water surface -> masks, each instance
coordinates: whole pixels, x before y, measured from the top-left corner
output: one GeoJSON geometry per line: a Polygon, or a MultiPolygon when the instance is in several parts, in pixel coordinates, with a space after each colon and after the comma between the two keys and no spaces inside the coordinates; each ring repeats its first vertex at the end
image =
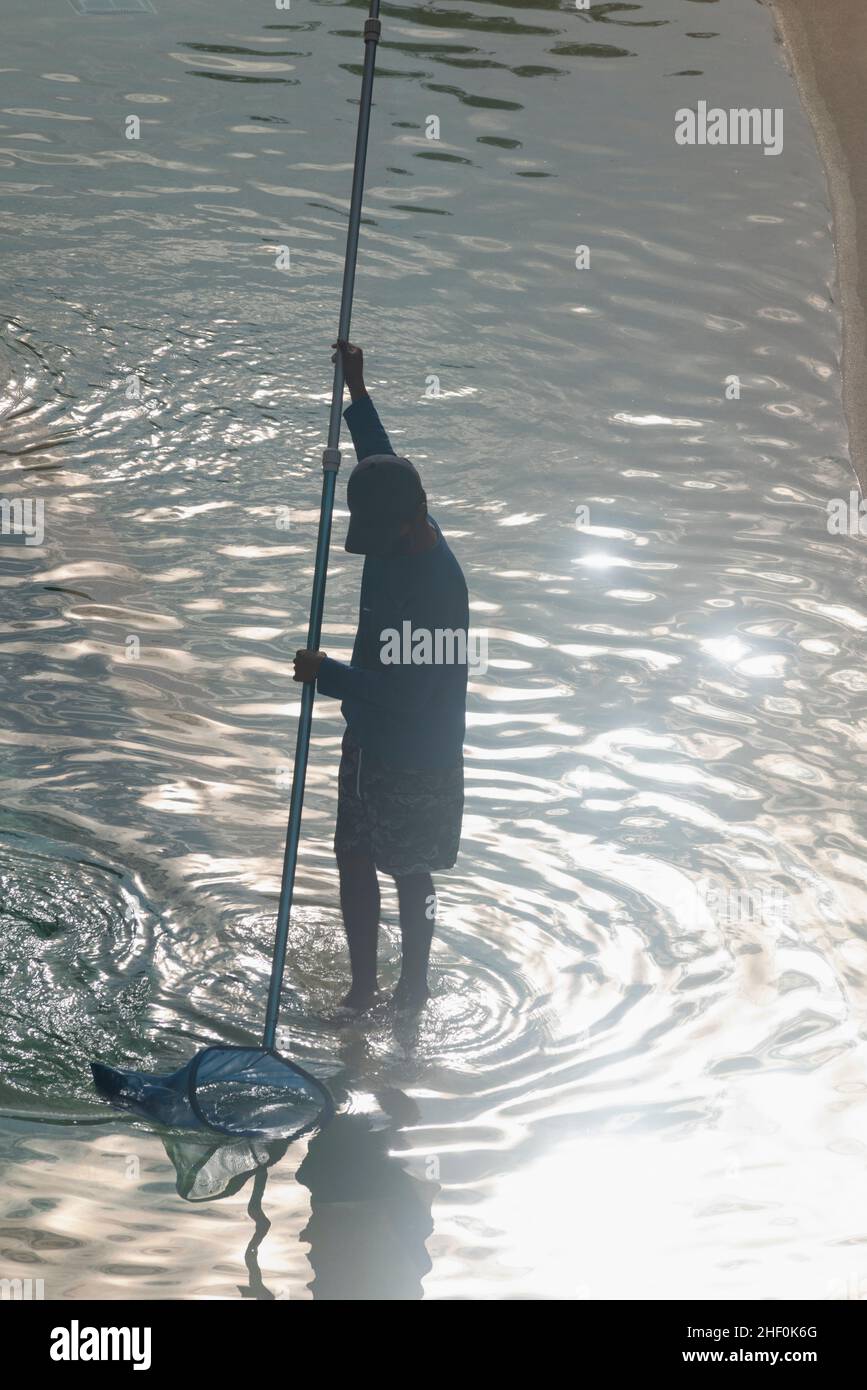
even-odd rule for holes
{"type": "MultiPolygon", "coordinates": [[[[0,1092],[5,1274],[44,1278],[47,1298],[368,1297],[442,1299],[863,1296],[865,972],[863,561],[858,542],[827,535],[825,503],[852,487],[837,380],[838,327],[823,175],[764,10],[749,0],[594,5],[446,3],[384,11],[353,335],[367,349],[369,384],[396,445],[420,465],[436,516],[468,573],[474,625],[488,634],[490,669],[470,686],[465,835],[457,869],[441,879],[435,998],[415,1031],[378,1024],[341,1041],[318,1019],[347,976],[331,851],[341,721],[335,704],[318,704],[285,995],[284,1044],[334,1079],[346,1108],[332,1130],[275,1158],[261,1202],[272,1224],[251,1253],[250,1184],[209,1205],[184,1203],[160,1137],[108,1114],[89,1091],[88,1057],[132,1065],[176,1064],[206,1040],[247,1041],[261,1028],[298,707],[290,659],[306,628],[361,58],[359,4],[234,5],[225,0],[160,1],[157,13],[81,17],[63,0],[13,1],[5,20],[0,199],[5,267],[3,494],[44,503],[44,544],[4,536],[0,878],[0,1092]],[[785,151],[675,146],[674,111],[698,102],[784,108],[785,151]]],[[[340,493],[323,644],[338,657],[350,652],[360,567],[343,553],[340,493]]],[[[215,1194],[247,1155],[212,1156],[188,1195],[215,1194]]],[[[396,898],[386,893],[385,982],[397,975],[396,898]]],[[[174,1153],[182,1175],[206,1160],[174,1153]]]]}

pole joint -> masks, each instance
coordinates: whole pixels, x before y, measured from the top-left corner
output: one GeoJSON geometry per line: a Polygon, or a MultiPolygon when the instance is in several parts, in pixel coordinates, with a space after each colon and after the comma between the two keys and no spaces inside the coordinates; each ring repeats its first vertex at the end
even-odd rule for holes
{"type": "Polygon", "coordinates": [[[322,459],[323,471],[328,472],[339,472],[342,454],[339,448],[331,448],[327,447],[323,450],[322,459]]]}
{"type": "Polygon", "coordinates": [[[378,42],[381,32],[381,23],[379,19],[369,18],[365,21],[363,33],[365,43],[372,42],[378,42]]]}

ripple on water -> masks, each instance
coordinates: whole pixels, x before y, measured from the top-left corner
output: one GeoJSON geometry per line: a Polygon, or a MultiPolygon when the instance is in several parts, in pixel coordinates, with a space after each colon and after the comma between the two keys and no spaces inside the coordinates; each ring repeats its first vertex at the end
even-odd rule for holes
{"type": "Polygon", "coordinates": [[[90,1090],[89,1059],[130,1047],[142,1035],[151,989],[150,947],[152,927],[149,912],[131,881],[109,860],[77,852],[65,843],[6,832],[0,834],[0,1015],[3,1019],[0,1046],[0,1108],[6,1112],[25,1113],[41,1118],[84,1120],[97,1117],[101,1108],[90,1090]]]}
{"type": "MultiPolygon", "coordinates": [[[[318,701],[281,1023],[284,1049],[335,1077],[354,1114],[382,1081],[416,1098],[411,1144],[442,1161],[437,1258],[442,1296],[484,1296],[511,1265],[519,1297],[545,1267],[544,1296],[563,1297],[577,1278],[598,1296],[686,1294],[774,1297],[864,1226],[839,1156],[861,1144],[867,895],[863,865],[863,546],[827,531],[826,503],[852,488],[835,385],[838,336],[823,180],[762,8],[744,0],[716,6],[721,36],[689,34],[683,0],[659,0],[653,14],[603,5],[485,13],[419,11],[390,34],[369,161],[357,319],[390,437],[420,463],[434,510],[468,575],[474,623],[488,632],[490,665],[470,687],[465,832],[457,868],[441,882],[433,1001],[415,1027],[380,1018],[342,1034],[323,1021],[347,983],[332,851],[339,713],[318,701]],[[672,108],[696,97],[697,39],[706,80],[786,106],[787,151],[684,150],[672,140],[672,108]],[[703,1216],[727,1147],[742,1156],[715,1227],[703,1216]],[[431,148],[410,88],[442,116],[442,141],[431,148]],[[770,1240],[755,1194],[784,1215],[791,1238],[770,1240]]],[[[89,22],[69,27],[68,74],[55,74],[50,38],[10,20],[5,186],[19,238],[9,249],[14,314],[0,336],[10,494],[46,500],[45,545],[3,547],[3,801],[47,817],[42,833],[0,837],[0,1107],[73,1121],[104,1116],[90,1092],[87,1059],[165,1070],[208,1041],[257,1037],[266,993],[297,703],[289,658],[309,603],[331,334],[339,294],[359,53],[340,6],[237,38],[237,4],[210,0],[207,32],[191,30],[168,57],[158,44],[113,49],[119,91],[143,114],[141,144],[128,144],[93,78],[89,22]],[[293,253],[287,275],[273,265],[284,239],[293,253]],[[72,844],[59,819],[92,829],[72,844]]],[[[207,1296],[227,1254],[224,1234],[177,1238],[177,1212],[128,1183],[112,1192],[58,1164],[28,1172],[35,1203],[65,1193],[57,1218],[33,1218],[42,1250],[87,1212],[81,1287],[126,1293],[117,1252],[118,1211],[135,1212],[150,1271],[170,1252],[174,1288],[207,1296]]],[[[340,551],[345,514],[341,484],[323,643],[346,658],[357,614],[359,565],[340,551]]],[[[395,901],[386,890],[383,984],[395,981],[398,947],[395,901]]],[[[282,1247],[293,1298],[307,1278],[282,1247]]],[[[90,1142],[110,1148],[122,1135],[100,1130],[90,1142]]],[[[56,1128],[52,1143],[85,1146],[56,1128]]]]}

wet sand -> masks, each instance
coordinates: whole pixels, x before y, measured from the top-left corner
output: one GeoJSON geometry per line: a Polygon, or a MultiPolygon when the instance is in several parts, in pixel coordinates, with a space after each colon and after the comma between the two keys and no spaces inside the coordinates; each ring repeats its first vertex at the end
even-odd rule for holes
{"type": "Polygon", "coordinates": [[[805,108],[809,114],[827,176],[833,214],[840,302],[843,318],[843,403],[848,423],[851,458],[863,489],[867,492],[867,3],[863,0],[771,0],[771,6],[805,108]]]}

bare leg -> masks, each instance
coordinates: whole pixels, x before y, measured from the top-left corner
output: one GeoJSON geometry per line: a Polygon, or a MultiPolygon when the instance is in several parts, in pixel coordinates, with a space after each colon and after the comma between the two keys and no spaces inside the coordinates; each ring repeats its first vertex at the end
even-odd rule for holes
{"type": "Polygon", "coordinates": [[[375,866],[372,860],[361,854],[338,859],[340,879],[340,902],[349,949],[352,974],[351,989],[342,1002],[343,1007],[361,1010],[368,1008],[374,1001],[377,993],[377,951],[380,908],[380,892],[375,866]]]}
{"type": "Polygon", "coordinates": [[[427,972],[435,919],[435,898],[432,878],[428,872],[395,878],[399,900],[402,958],[401,974],[394,996],[394,1002],[398,1008],[409,1010],[421,1009],[429,998],[427,972]]]}

